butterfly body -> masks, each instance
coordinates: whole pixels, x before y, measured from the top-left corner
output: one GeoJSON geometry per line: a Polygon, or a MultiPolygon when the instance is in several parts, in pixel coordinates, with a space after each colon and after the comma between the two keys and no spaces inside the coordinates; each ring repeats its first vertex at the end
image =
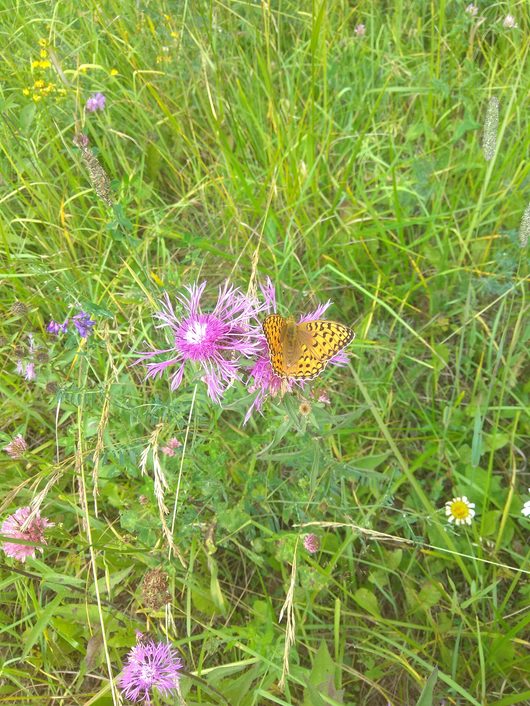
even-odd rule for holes
{"type": "Polygon", "coordinates": [[[319,320],[297,323],[293,317],[285,318],[277,314],[273,314],[266,317],[262,324],[269,349],[272,368],[276,374],[282,377],[304,380],[312,379],[322,372],[331,358],[352,341],[355,333],[348,327],[333,321],[319,320]]]}

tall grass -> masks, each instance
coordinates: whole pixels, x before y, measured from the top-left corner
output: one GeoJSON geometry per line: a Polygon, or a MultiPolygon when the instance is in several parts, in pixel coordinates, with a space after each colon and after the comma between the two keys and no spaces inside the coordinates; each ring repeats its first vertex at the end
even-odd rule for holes
{"type": "Polygon", "coordinates": [[[56,523],[42,552],[24,565],[6,557],[2,570],[0,694],[7,704],[111,704],[120,699],[114,683],[139,630],[176,645],[186,666],[181,682],[182,698],[191,704],[414,705],[436,667],[421,704],[530,704],[528,521],[519,512],[529,495],[528,253],[517,233],[528,202],[529,11],[525,4],[481,6],[475,18],[458,2],[349,3],[344,0],[255,2],[204,0],[173,2],[19,2],[0,9],[2,65],[0,144],[2,447],[21,432],[31,448],[21,461],[2,455],[2,518],[37,499],[42,513],[56,523]],[[178,391],[170,392],[167,378],[144,381],[145,368],[131,365],[140,351],[167,343],[151,318],[164,291],[174,294],[194,281],[208,280],[207,302],[214,304],[217,285],[227,278],[246,291],[268,277],[276,284],[280,314],[299,313],[331,298],[330,318],[352,325],[357,334],[349,367],[327,371],[302,393],[273,399],[243,427],[251,395],[241,384],[230,389],[219,407],[208,398],[200,376],[189,371],[178,391]],[[97,196],[74,135],[87,134],[91,152],[110,178],[112,208],[97,196]],[[48,320],[62,321],[82,309],[98,323],[90,338],[47,335],[48,320]],[[155,609],[147,604],[141,581],[157,566],[168,573],[170,602],[155,609]],[[443,513],[445,501],[465,494],[477,509],[471,526],[452,527],[443,513]],[[487,162],[482,151],[483,128],[490,99],[500,102],[495,150],[487,162]],[[30,382],[15,372],[17,360],[29,358],[28,335],[36,337],[38,377],[30,382]],[[173,436],[187,443],[157,469],[151,451],[173,436]],[[172,553],[162,526],[161,501],[173,511],[178,486],[172,553]],[[103,112],[86,113],[85,102],[96,91],[107,96],[103,112]],[[315,532],[322,546],[315,555],[303,549],[303,536],[315,532]],[[30,67],[40,56],[40,38],[51,60],[48,68],[30,67]],[[163,498],[155,493],[155,469],[170,485],[163,498]],[[56,85],[40,97],[37,80],[56,85]],[[509,9],[519,27],[502,27],[509,9]],[[298,411],[302,398],[311,402],[309,416],[298,411]],[[143,475],[139,459],[149,446],[143,475]],[[293,639],[287,646],[287,615],[293,639]]]}

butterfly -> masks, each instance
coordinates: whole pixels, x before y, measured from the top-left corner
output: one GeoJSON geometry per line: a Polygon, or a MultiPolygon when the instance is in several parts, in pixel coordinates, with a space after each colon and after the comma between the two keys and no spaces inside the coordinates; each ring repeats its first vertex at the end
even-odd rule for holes
{"type": "Polygon", "coordinates": [[[262,326],[268,345],[271,364],[274,371],[279,377],[306,380],[313,379],[323,371],[330,359],[351,342],[355,334],[349,327],[332,321],[322,320],[307,321],[297,324],[293,317],[286,318],[277,314],[271,314],[264,319],[262,326]]]}

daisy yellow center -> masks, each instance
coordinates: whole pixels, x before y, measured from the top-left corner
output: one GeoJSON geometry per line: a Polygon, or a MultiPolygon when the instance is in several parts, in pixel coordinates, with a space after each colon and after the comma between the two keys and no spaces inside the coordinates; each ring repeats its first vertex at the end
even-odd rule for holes
{"type": "Polygon", "coordinates": [[[193,344],[198,344],[205,340],[206,335],[207,325],[208,324],[199,322],[193,322],[190,327],[186,332],[184,337],[187,342],[193,344]]]}
{"type": "Polygon", "coordinates": [[[470,515],[470,509],[468,505],[464,502],[460,500],[456,500],[450,504],[450,510],[452,515],[455,519],[464,520],[470,515]]]}

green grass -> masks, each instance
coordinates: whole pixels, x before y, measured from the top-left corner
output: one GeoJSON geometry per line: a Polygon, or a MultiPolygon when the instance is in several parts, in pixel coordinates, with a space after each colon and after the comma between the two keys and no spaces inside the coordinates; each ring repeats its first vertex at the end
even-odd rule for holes
{"type": "Polygon", "coordinates": [[[438,669],[420,704],[530,704],[529,522],[520,513],[530,482],[528,250],[519,246],[518,227],[530,197],[528,101],[530,16],[525,4],[483,6],[474,21],[464,12],[465,2],[348,3],[344,0],[257,2],[202,0],[174,2],[20,2],[0,9],[2,66],[0,144],[2,447],[21,432],[31,449],[22,461],[1,457],[2,519],[36,497],[53,523],[43,554],[22,564],[6,557],[0,574],[0,701],[12,704],[112,704],[117,698],[111,687],[139,630],[175,644],[186,666],[181,688],[186,704],[416,705],[429,676],[438,669]],[[330,406],[313,402],[310,416],[301,418],[297,394],[274,400],[242,427],[251,397],[237,384],[216,407],[190,369],[178,391],[170,392],[166,378],[144,382],[144,369],[130,366],[147,341],[164,348],[164,334],[151,319],[161,294],[207,278],[207,301],[214,304],[217,285],[227,277],[244,290],[270,275],[277,288],[280,314],[299,313],[331,297],[330,317],[354,326],[351,366],[327,371],[304,392],[329,393],[330,406]],[[154,491],[152,457],[141,475],[140,455],[157,433],[161,444],[174,435],[186,443],[185,454],[160,458],[169,486],[165,501],[172,513],[178,488],[174,536],[180,558],[169,552],[154,491]],[[98,199],[73,136],[83,131],[112,182],[114,210],[98,199]],[[81,307],[98,322],[85,344],[73,335],[54,340],[44,330],[50,318],[60,321],[81,307]],[[140,586],[147,570],[160,566],[168,573],[171,601],[166,608],[148,608],[140,586]],[[477,516],[469,528],[453,528],[445,522],[444,502],[460,494],[476,503],[477,516]],[[487,163],[480,145],[489,97],[501,102],[496,155],[487,163]],[[29,333],[50,360],[38,362],[35,382],[16,374],[16,360],[27,353],[29,333]],[[278,619],[291,583],[294,638],[282,687],[287,619],[278,619]],[[39,38],[48,40],[55,66],[31,71],[31,61],[39,58],[39,38]],[[31,87],[40,77],[60,87],[34,104],[31,87]],[[105,112],[85,114],[84,103],[97,90],[107,97],[105,112]],[[301,545],[307,530],[319,534],[322,550],[310,556],[301,545]],[[504,29],[501,20],[512,11],[519,28],[504,29]],[[11,309],[17,300],[28,306],[25,315],[11,309]],[[355,37],[354,26],[365,23],[366,37],[355,37]]]}

